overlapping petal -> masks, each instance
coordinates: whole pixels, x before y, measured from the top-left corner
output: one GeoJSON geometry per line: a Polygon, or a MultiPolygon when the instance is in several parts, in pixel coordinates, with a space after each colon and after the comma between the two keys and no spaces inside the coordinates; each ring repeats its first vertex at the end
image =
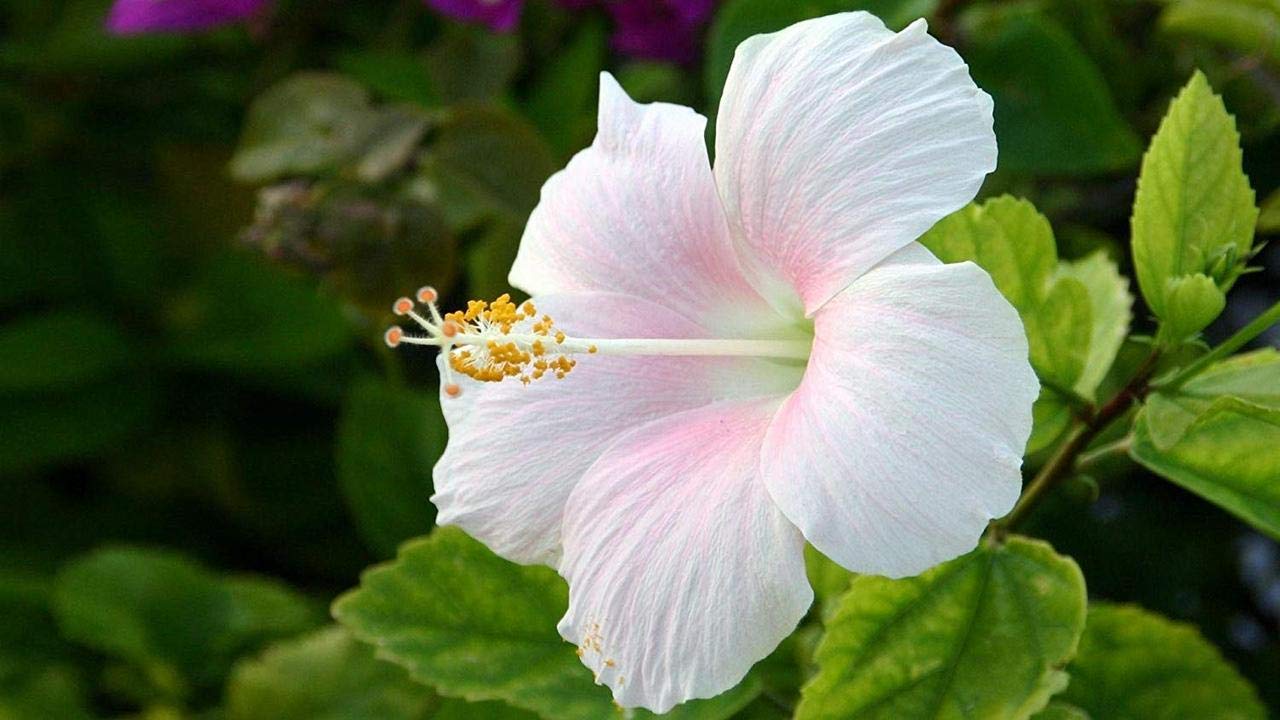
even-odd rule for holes
{"type": "MultiPolygon", "coordinates": [[[[559,555],[561,515],[569,493],[602,451],[622,433],[646,421],[730,398],[779,396],[798,383],[800,369],[781,374],[769,361],[746,358],[666,358],[591,356],[562,380],[545,379],[525,386],[513,379],[502,383],[478,383],[459,376],[460,397],[441,397],[451,439],[433,471],[439,525],[458,525],[502,556],[517,562],[554,564],[559,555]]],[[[558,326],[578,336],[683,338],[705,336],[701,327],[646,300],[611,294],[585,293],[536,298],[539,309],[554,316],[558,326]]]]}
{"type": "Polygon", "coordinates": [[[1021,491],[1020,459],[1031,428],[1031,406],[1039,387],[1027,359],[1027,343],[1019,317],[982,270],[971,263],[943,265],[915,243],[854,282],[816,313],[814,348],[800,388],[784,402],[764,439],[762,458],[763,480],[780,508],[824,554],[851,570],[897,577],[914,574],[972,549],[990,519],[1006,514],[1021,491]]]}
{"type": "Polygon", "coordinates": [[[592,146],[576,155],[566,168],[545,184],[540,203],[531,215],[509,278],[512,284],[533,295],[579,291],[613,292],[650,298],[714,331],[731,334],[742,326],[758,324],[770,310],[742,275],[713,179],[704,140],[705,119],[688,108],[661,103],[638,104],[630,100],[609,74],[602,74],[598,134],[592,146]]]}
{"type": "Polygon", "coordinates": [[[687,699],[712,696],[729,689],[793,630],[811,603],[812,593],[805,578],[802,536],[773,505],[759,477],[759,448],[777,400],[717,404],[650,422],[625,436],[592,466],[570,497],[565,514],[565,554],[559,570],[570,583],[570,606],[559,627],[563,636],[580,647],[583,660],[614,693],[615,699],[625,707],[643,706],[660,713],[687,699]]]}
{"type": "Polygon", "coordinates": [[[739,46],[725,86],[717,122],[715,174],[746,263],[757,285],[777,305],[812,313],[854,279],[919,236],[941,218],[970,201],[997,159],[990,98],[974,85],[960,56],[928,35],[922,19],[896,35],[869,13],[847,13],[801,22],[777,33],[752,37],[739,46]]]}

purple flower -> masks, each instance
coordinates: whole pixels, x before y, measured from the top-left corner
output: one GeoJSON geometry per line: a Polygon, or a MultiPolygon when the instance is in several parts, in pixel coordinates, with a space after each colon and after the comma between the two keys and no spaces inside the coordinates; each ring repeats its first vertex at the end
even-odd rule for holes
{"type": "Polygon", "coordinates": [[[699,30],[712,13],[714,0],[613,0],[604,3],[617,25],[613,38],[614,45],[619,52],[641,58],[682,62],[690,62],[696,57],[699,30]]]}
{"type": "MultiPolygon", "coordinates": [[[[595,6],[603,7],[617,24],[612,43],[618,51],[628,55],[647,59],[689,62],[696,56],[699,30],[712,14],[714,0],[559,0],[561,5],[571,9],[580,10],[595,6]]],[[[496,31],[509,31],[516,26],[524,0],[425,0],[437,11],[459,20],[482,23],[496,31]]]]}
{"type": "Polygon", "coordinates": [[[107,29],[113,34],[124,35],[159,32],[193,32],[246,20],[259,13],[272,0],[116,0],[107,20],[107,29]]]}
{"type": "Polygon", "coordinates": [[[514,28],[519,18],[523,0],[425,0],[429,5],[441,13],[459,20],[482,23],[497,32],[507,32],[514,28]]]}

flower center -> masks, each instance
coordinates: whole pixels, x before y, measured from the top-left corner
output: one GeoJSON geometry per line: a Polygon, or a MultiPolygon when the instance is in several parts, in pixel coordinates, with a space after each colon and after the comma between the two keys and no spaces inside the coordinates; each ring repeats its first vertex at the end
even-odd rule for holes
{"type": "Polygon", "coordinates": [[[811,341],[806,339],[763,340],[704,338],[576,338],[558,329],[551,315],[539,314],[532,300],[516,305],[506,293],[491,302],[470,300],[465,311],[441,314],[437,305],[438,293],[431,287],[422,287],[416,294],[417,301],[428,310],[424,317],[413,300],[404,296],[393,303],[394,314],[409,317],[428,334],[424,336],[407,336],[399,326],[388,328],[383,339],[393,349],[402,343],[439,347],[446,357],[444,368],[444,391],[453,398],[462,392],[452,375],[458,373],[482,382],[500,382],[510,378],[526,384],[549,377],[562,380],[577,365],[574,355],[732,356],[773,358],[792,361],[808,359],[811,341]]]}

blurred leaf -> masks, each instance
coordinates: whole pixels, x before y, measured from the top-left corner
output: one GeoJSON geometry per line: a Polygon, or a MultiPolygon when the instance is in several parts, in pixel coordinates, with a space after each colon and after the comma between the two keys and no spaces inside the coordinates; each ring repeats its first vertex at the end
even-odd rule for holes
{"type": "Polygon", "coordinates": [[[62,388],[103,379],[127,367],[131,360],[131,351],[127,341],[114,324],[96,314],[70,310],[62,310],[35,316],[29,316],[7,325],[0,326],[0,392],[30,392],[62,388]]]}
{"type": "Polygon", "coordinates": [[[357,83],[337,75],[304,72],[280,82],[255,99],[249,109],[239,146],[231,162],[231,172],[237,179],[248,182],[261,182],[289,175],[312,174],[332,169],[352,156],[369,135],[372,118],[367,91],[357,83]]]}
{"type": "Polygon", "coordinates": [[[441,102],[447,105],[465,101],[496,99],[504,94],[519,67],[520,51],[517,34],[494,33],[484,28],[451,23],[443,26],[441,38],[427,51],[426,65],[432,88],[436,91],[441,102]]]}
{"type": "MultiPolygon", "coordinates": [[[[1031,361],[1039,376],[1061,392],[1091,399],[1113,362],[1129,326],[1131,298],[1114,262],[1100,252],[1076,263],[1059,262],[1052,230],[1047,220],[1028,201],[1003,196],[968,206],[941,220],[920,241],[944,262],[974,261],[991,275],[995,285],[1019,312],[1027,331],[1031,361]]],[[[1040,418],[1046,422],[1062,416],[1042,397],[1040,418]]],[[[1048,440],[1052,428],[1042,431],[1036,444],[1048,440]]]]}
{"type": "Polygon", "coordinates": [[[1159,19],[1160,30],[1175,36],[1193,38],[1225,46],[1249,58],[1262,58],[1280,67],[1280,5],[1268,0],[1175,0],[1166,6],[1159,19]]]}
{"type": "Polygon", "coordinates": [[[692,106],[696,103],[698,88],[690,79],[680,66],[670,63],[648,62],[630,62],[618,69],[615,77],[631,98],[640,103],[657,102],[665,102],[692,106]]]}
{"type": "Polygon", "coordinates": [[[1265,199],[1261,206],[1257,224],[1258,233],[1272,234],[1280,232],[1280,190],[1276,190],[1265,199]]]}
{"type": "Polygon", "coordinates": [[[706,94],[712,105],[719,101],[737,46],[751,36],[778,31],[803,20],[845,11],[866,10],[878,16],[892,29],[901,29],[915,19],[932,14],[938,4],[938,0],[727,0],[721,6],[712,22],[708,35],[704,76],[706,94]]]}
{"type": "Polygon", "coordinates": [[[14,37],[15,42],[0,43],[0,67],[11,68],[21,73],[42,76],[63,74],[91,78],[119,75],[161,63],[175,61],[191,43],[188,39],[170,34],[148,34],[126,37],[108,36],[104,23],[110,3],[106,0],[71,0],[57,4],[57,20],[47,32],[39,36],[14,37]]]}
{"type": "MultiPolygon", "coordinates": [[[[13,682],[15,677],[32,675],[56,665],[63,665],[72,654],[69,646],[61,641],[50,607],[51,582],[42,577],[30,577],[10,571],[0,571],[0,698],[4,695],[4,686],[13,682]]],[[[5,716],[0,710],[0,718],[5,716]]]]}
{"type": "Polygon", "coordinates": [[[156,420],[158,399],[155,382],[149,377],[124,376],[78,388],[0,400],[0,474],[14,473],[44,465],[88,457],[113,447],[151,425],[156,420]]]}
{"type": "Polygon", "coordinates": [[[491,702],[469,703],[458,699],[444,698],[436,713],[430,717],[434,720],[473,720],[479,718],[486,720],[538,720],[539,715],[498,702],[491,702]]]}
{"type": "Polygon", "coordinates": [[[454,528],[438,528],[431,536],[403,545],[396,560],[365,572],[360,587],[336,600],[333,615],[359,638],[377,645],[381,656],[405,666],[414,677],[437,688],[442,694],[474,700],[501,700],[554,719],[608,717],[613,711],[608,691],[593,684],[590,673],[575,656],[574,648],[560,637],[555,627],[567,604],[567,588],[550,568],[509,564],[454,528]]]}
{"type": "Polygon", "coordinates": [[[1150,470],[1220,506],[1272,536],[1280,539],[1280,458],[1274,450],[1280,446],[1280,353],[1271,348],[1229,359],[1200,374],[1174,393],[1158,393],[1151,396],[1136,420],[1131,456],[1150,470]]]}
{"type": "Polygon", "coordinates": [[[591,100],[595,98],[606,55],[606,34],[603,22],[593,19],[582,24],[565,46],[535,75],[524,109],[529,119],[541,132],[558,155],[566,156],[586,145],[595,126],[595,113],[591,100]]]}
{"type": "Polygon", "coordinates": [[[0,684],[0,720],[91,720],[92,716],[87,709],[79,686],[66,671],[55,669],[46,669],[33,676],[16,681],[8,687],[0,684]]]}
{"type": "Polygon", "coordinates": [[[1253,689],[1193,627],[1171,621],[1135,607],[1097,603],[1091,606],[1078,652],[1067,668],[1072,680],[1061,699],[1085,711],[1091,720],[1187,720],[1261,720],[1267,716],[1253,689]]]}
{"type": "Polygon", "coordinates": [[[988,5],[975,8],[963,17],[970,42],[965,55],[976,83],[993,96],[995,103],[995,127],[1000,147],[1000,169],[1020,173],[1086,175],[1127,169],[1137,160],[1140,148],[1138,139],[1118,111],[1099,70],[1070,35],[1053,20],[1026,3],[996,6],[988,5]]]}
{"type": "Polygon", "coordinates": [[[1054,700],[1044,710],[1032,716],[1033,720],[1092,720],[1088,713],[1077,707],[1064,702],[1054,700]]]}
{"type": "Polygon", "coordinates": [[[299,638],[273,645],[257,658],[243,661],[236,666],[227,688],[226,720],[423,720],[433,716],[434,697],[430,690],[412,681],[402,669],[374,657],[373,648],[356,641],[341,627],[329,627],[299,638]]]}
{"type": "Polygon", "coordinates": [[[1170,321],[1169,280],[1187,275],[1211,274],[1224,291],[1241,271],[1251,248],[1258,211],[1254,204],[1254,193],[1242,168],[1242,156],[1234,121],[1201,72],[1197,72],[1171,104],[1142,162],[1132,220],[1132,246],[1136,272],[1141,290],[1153,312],[1163,321],[1170,321]],[[1231,266],[1214,273],[1213,264],[1224,252],[1234,256],[1231,266]]]}
{"type": "Polygon", "coordinates": [[[129,548],[100,549],[68,564],[60,573],[55,586],[54,607],[62,632],[68,638],[139,667],[168,694],[179,698],[189,691],[188,684],[207,686],[219,684],[237,656],[270,640],[294,635],[316,626],[317,617],[307,600],[270,581],[251,578],[222,578],[172,552],[129,548]]]}
{"type": "Polygon", "coordinates": [[[990,719],[1027,717],[1066,685],[1067,678],[1060,668],[1073,654],[1085,623],[1085,582],[1076,564],[1043,542],[1014,537],[1002,545],[984,545],[969,554],[939,566],[915,578],[896,580],[875,576],[856,576],[817,650],[818,673],[804,689],[796,717],[800,720],[866,718],[967,717],[990,719]]]}
{"type": "Polygon", "coordinates": [[[463,105],[454,108],[442,124],[429,152],[445,182],[456,182],[481,198],[492,211],[524,218],[537,202],[542,184],[557,169],[552,154],[537,132],[517,116],[497,106],[463,105]]]}
{"type": "Polygon", "coordinates": [[[174,360],[215,369],[254,372],[284,367],[292,368],[333,355],[347,348],[352,340],[351,331],[337,302],[303,279],[243,254],[227,253],[212,262],[190,290],[169,305],[167,321],[171,331],[169,354],[174,360]]]}
{"type": "Polygon", "coordinates": [[[834,611],[839,600],[849,588],[854,574],[839,565],[812,546],[806,543],[804,550],[807,577],[813,589],[815,598],[821,604],[824,617],[828,616],[834,611]]]}
{"type": "Polygon", "coordinates": [[[511,287],[507,279],[515,258],[524,225],[514,220],[496,220],[468,249],[466,260],[467,286],[476,297],[491,298],[510,291],[511,287]]]}
{"type": "Polygon", "coordinates": [[[383,51],[363,49],[341,53],[336,60],[338,69],[371,89],[385,100],[412,103],[425,108],[430,108],[439,104],[439,100],[433,88],[425,59],[407,52],[383,51]]]}
{"type": "Polygon", "coordinates": [[[363,537],[372,549],[383,557],[393,557],[398,546],[406,540],[427,533],[433,526],[436,510],[429,500],[432,490],[432,468],[445,446],[446,430],[436,397],[389,385],[380,379],[366,378],[352,388],[347,398],[338,434],[337,473],[349,506],[363,537]]]}
{"type": "Polygon", "coordinates": [[[375,183],[384,180],[396,171],[404,167],[412,157],[428,127],[428,117],[426,113],[412,105],[394,105],[377,110],[371,117],[364,145],[357,152],[356,176],[364,182],[375,183]]]}

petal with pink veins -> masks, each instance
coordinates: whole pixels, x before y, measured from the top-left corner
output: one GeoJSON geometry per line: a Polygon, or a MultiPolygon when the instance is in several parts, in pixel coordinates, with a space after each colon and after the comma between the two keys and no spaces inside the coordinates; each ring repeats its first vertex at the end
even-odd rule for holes
{"type": "Polygon", "coordinates": [[[599,131],[593,145],[579,153],[544,185],[540,203],[531,215],[510,275],[511,283],[532,295],[580,291],[617,292],[651,299],[721,334],[739,332],[774,314],[742,275],[713,179],[704,138],[706,119],[688,108],[664,103],[638,104],[631,100],[608,73],[601,73],[599,131]]]}
{"type": "Polygon", "coordinates": [[[974,84],[960,55],[929,36],[921,19],[895,35],[871,14],[856,11],[801,22],[779,32],[750,38],[738,47],[723,93],[717,122],[715,175],[744,260],[757,286],[777,307],[809,315],[860,275],[917,238],[941,218],[972,200],[986,175],[996,167],[991,98],[974,84]]]}
{"type": "MultiPolygon", "coordinates": [[[[525,386],[513,378],[500,383],[481,383],[457,376],[462,391],[458,397],[440,396],[450,439],[433,472],[438,524],[459,526],[500,555],[515,562],[554,564],[559,556],[561,519],[566,498],[590,465],[612,441],[640,423],[729,398],[781,396],[798,385],[800,370],[753,358],[655,357],[579,355],[577,367],[562,380],[544,379],[525,386]]],[[[540,311],[554,316],[557,326],[577,336],[686,338],[706,335],[701,327],[646,300],[596,292],[534,298],[540,311]]]]}
{"type": "Polygon", "coordinates": [[[1031,409],[1039,384],[1029,365],[1027,343],[1020,319],[983,270],[970,263],[943,265],[915,243],[855,281],[816,313],[814,349],[799,389],[785,401],[765,436],[761,467],[770,495],[816,548],[851,571],[899,577],[912,575],[973,549],[990,519],[1006,515],[1019,495],[1021,457],[1031,429],[1031,409]]]}
{"type": "Polygon", "coordinates": [[[813,600],[803,563],[803,538],[771,502],[759,474],[759,447],[778,400],[723,403],[656,420],[624,436],[593,465],[571,495],[565,513],[565,554],[559,569],[571,587],[569,609],[559,625],[562,636],[579,646],[583,661],[624,707],[643,707],[661,713],[688,699],[714,696],[732,687],[798,625],[813,600]]]}

